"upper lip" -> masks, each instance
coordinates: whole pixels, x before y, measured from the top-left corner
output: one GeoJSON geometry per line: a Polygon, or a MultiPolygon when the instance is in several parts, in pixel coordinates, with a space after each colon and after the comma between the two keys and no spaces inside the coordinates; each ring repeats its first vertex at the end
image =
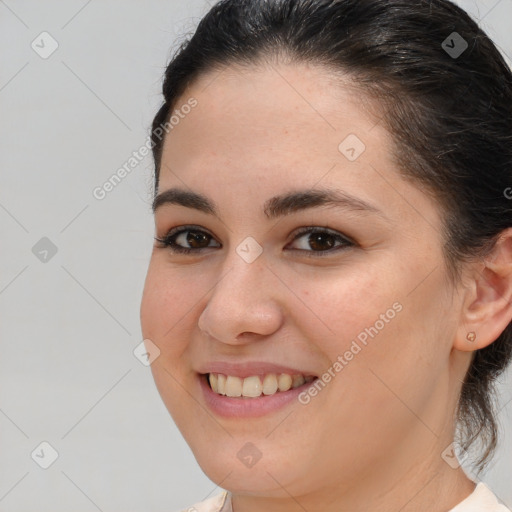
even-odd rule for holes
{"type": "Polygon", "coordinates": [[[257,375],[263,375],[271,373],[279,374],[284,373],[292,375],[300,374],[304,376],[312,376],[316,377],[316,374],[310,371],[272,363],[260,361],[240,363],[232,363],[220,361],[216,361],[203,364],[197,371],[202,374],[213,373],[218,373],[226,375],[236,376],[240,378],[244,378],[257,375]]]}

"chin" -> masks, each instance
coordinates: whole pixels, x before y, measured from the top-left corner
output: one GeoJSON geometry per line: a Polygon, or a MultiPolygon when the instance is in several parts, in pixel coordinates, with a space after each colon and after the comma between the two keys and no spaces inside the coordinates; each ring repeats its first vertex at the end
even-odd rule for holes
{"type": "Polygon", "coordinates": [[[197,456],[196,458],[201,468],[207,477],[221,487],[233,493],[238,493],[279,497],[283,496],[283,487],[287,489],[290,487],[290,481],[293,476],[290,472],[291,467],[289,463],[278,464],[275,462],[271,464],[265,463],[261,460],[252,467],[246,467],[237,459],[233,460],[233,457],[219,456],[214,459],[197,456]]]}
{"type": "Polygon", "coordinates": [[[294,481],[301,481],[302,485],[295,490],[298,492],[303,491],[302,487],[305,480],[292,472],[296,468],[296,464],[290,464],[290,461],[297,461],[300,457],[296,450],[289,454],[279,451],[275,445],[280,443],[256,438],[254,444],[250,442],[251,435],[244,437],[240,436],[211,440],[186,438],[200,467],[207,477],[221,487],[235,493],[239,493],[279,497],[283,497],[283,489],[293,488],[294,481]]]}

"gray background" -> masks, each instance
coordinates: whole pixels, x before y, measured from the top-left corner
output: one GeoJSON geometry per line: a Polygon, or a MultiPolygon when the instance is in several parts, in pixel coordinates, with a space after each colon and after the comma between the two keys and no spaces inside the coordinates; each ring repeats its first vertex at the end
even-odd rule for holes
{"type": "MultiPolygon", "coordinates": [[[[175,511],[220,490],[203,475],[159,398],[148,369],[132,353],[142,339],[139,322],[139,305],[152,243],[153,225],[150,211],[152,162],[149,155],[103,200],[94,199],[92,189],[101,185],[146,141],[151,120],[160,102],[161,77],[171,49],[185,32],[192,30],[210,5],[203,0],[183,1],[69,0],[65,1],[0,0],[0,174],[0,231],[1,235],[0,268],[0,512],[175,511]],[[49,442],[60,455],[45,471],[30,456],[43,440],[49,442]],[[30,47],[44,30],[50,33],[60,46],[45,60],[30,47]],[[57,249],[56,254],[40,252],[48,249],[46,236],[57,249]]],[[[512,380],[510,371],[502,386],[500,421],[504,429],[502,448],[484,478],[506,504],[512,507],[512,380]]],[[[512,0],[461,2],[483,25],[505,54],[512,57],[512,0]]],[[[44,447],[39,460],[50,456],[44,447]]],[[[46,38],[45,51],[51,46],[46,38]]]]}

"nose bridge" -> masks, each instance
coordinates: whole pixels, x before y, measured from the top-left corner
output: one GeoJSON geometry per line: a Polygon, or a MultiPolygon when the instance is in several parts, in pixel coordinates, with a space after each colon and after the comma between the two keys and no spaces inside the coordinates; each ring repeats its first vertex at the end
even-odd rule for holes
{"type": "Polygon", "coordinates": [[[268,335],[278,329],[281,322],[281,313],[273,292],[275,288],[269,280],[270,271],[267,267],[262,249],[256,254],[256,247],[252,241],[244,241],[231,251],[225,260],[221,275],[212,290],[205,308],[200,316],[198,323],[200,329],[220,341],[227,343],[240,343],[236,338],[241,334],[247,332],[264,335],[268,335]]]}
{"type": "Polygon", "coordinates": [[[243,238],[242,241],[230,248],[224,262],[222,274],[224,276],[213,289],[213,295],[220,295],[226,292],[233,298],[243,299],[244,303],[251,302],[252,297],[257,301],[256,296],[264,296],[271,292],[265,287],[268,277],[267,258],[262,246],[251,236],[243,238]]]}

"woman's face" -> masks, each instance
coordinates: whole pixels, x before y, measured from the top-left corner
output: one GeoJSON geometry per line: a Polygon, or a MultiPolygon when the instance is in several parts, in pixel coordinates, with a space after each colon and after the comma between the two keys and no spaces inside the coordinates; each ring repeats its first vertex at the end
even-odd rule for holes
{"type": "Polygon", "coordinates": [[[461,299],[449,283],[442,256],[440,210],[422,190],[401,178],[391,155],[392,140],[384,125],[362,108],[361,96],[330,79],[320,68],[285,64],[264,69],[229,68],[202,77],[177,101],[176,110],[189,102],[194,108],[184,108],[165,141],[155,215],[156,237],[167,240],[191,252],[179,253],[157,242],[152,254],[141,306],[142,335],[161,350],[151,367],[159,393],[206,474],[225,489],[263,495],[296,496],[352,485],[359,479],[379,475],[392,484],[418,465],[445,464],[440,453],[450,442],[452,416],[467,358],[452,350],[461,299]],[[261,396],[224,396],[210,389],[205,374],[222,374],[215,379],[228,395],[244,394],[261,396]],[[298,387],[285,391],[290,381],[298,387]]]}

